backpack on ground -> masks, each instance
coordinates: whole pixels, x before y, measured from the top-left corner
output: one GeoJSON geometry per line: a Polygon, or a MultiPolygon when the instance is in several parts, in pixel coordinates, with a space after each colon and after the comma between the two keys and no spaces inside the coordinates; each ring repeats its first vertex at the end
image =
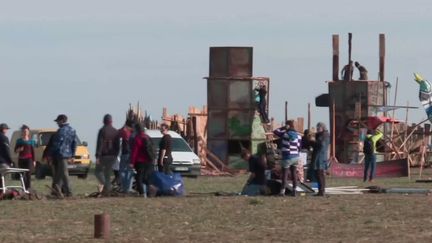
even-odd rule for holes
{"type": "Polygon", "coordinates": [[[364,141],[363,148],[363,153],[366,155],[372,155],[374,152],[373,146],[373,142],[371,138],[372,137],[366,137],[364,141]]]}

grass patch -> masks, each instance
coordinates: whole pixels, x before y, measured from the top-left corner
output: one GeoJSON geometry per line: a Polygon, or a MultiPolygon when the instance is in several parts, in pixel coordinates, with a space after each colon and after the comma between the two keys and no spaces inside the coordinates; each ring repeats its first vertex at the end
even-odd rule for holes
{"type": "MultiPolygon", "coordinates": [[[[332,196],[325,198],[304,196],[300,197],[268,197],[212,196],[216,192],[239,192],[248,176],[185,178],[185,183],[189,196],[178,198],[155,198],[147,199],[135,197],[121,198],[84,198],[90,193],[95,192],[97,183],[91,174],[86,181],[72,177],[72,187],[75,198],[63,200],[17,201],[1,201],[2,213],[0,224],[2,231],[0,242],[93,242],[93,215],[105,212],[110,213],[112,242],[136,241],[141,242],[242,242],[246,241],[259,242],[277,241],[282,242],[381,242],[385,241],[400,242],[426,242],[431,239],[432,215],[430,208],[432,197],[423,195],[404,195],[376,194],[332,196]]],[[[383,179],[378,178],[374,184],[389,187],[419,187],[430,188],[432,184],[411,182],[407,178],[383,179]]],[[[350,185],[367,186],[359,180],[352,180],[328,178],[329,186],[350,185]]],[[[40,192],[47,193],[51,180],[34,180],[34,188],[40,192]]]]}

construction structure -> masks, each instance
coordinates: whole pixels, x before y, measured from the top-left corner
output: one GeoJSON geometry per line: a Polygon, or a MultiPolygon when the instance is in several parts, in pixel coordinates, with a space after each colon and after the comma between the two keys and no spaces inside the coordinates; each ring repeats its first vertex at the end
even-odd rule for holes
{"type": "Polygon", "coordinates": [[[388,105],[388,90],[390,85],[385,79],[385,34],[379,34],[379,71],[378,80],[356,80],[353,74],[353,61],[351,56],[352,36],[349,32],[348,39],[348,62],[343,69],[345,75],[339,78],[339,36],[334,34],[332,38],[333,50],[333,65],[332,80],[328,82],[328,93],[316,97],[316,106],[329,107],[332,140],[331,145],[330,159],[332,164],[329,172],[336,176],[349,177],[362,177],[363,169],[361,164],[364,159],[362,148],[364,138],[368,129],[375,129],[382,124],[379,128],[384,134],[384,139],[377,146],[377,162],[377,172],[377,176],[409,176],[409,167],[416,164],[423,165],[428,159],[427,145],[429,144],[431,132],[429,124],[424,124],[427,120],[416,124],[408,125],[408,110],[417,107],[401,106],[396,106],[397,82],[394,101],[394,105],[388,105]],[[400,108],[407,109],[407,115],[405,121],[395,120],[394,113],[389,116],[388,112],[400,108]]]}
{"type": "Polygon", "coordinates": [[[210,54],[209,77],[207,77],[208,113],[207,140],[207,148],[222,161],[227,164],[240,154],[242,148],[248,149],[253,153],[257,152],[259,145],[265,142],[265,131],[259,115],[257,111],[257,105],[255,99],[256,95],[254,91],[258,84],[265,85],[267,92],[267,102],[270,93],[269,78],[265,77],[253,77],[253,47],[210,47],[210,54]]]}

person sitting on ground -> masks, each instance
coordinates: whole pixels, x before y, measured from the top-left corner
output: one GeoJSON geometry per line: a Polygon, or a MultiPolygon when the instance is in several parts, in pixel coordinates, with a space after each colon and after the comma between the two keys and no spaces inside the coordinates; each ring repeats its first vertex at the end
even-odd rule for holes
{"type": "Polygon", "coordinates": [[[265,194],[266,184],[265,169],[266,171],[266,160],[264,155],[261,156],[257,154],[252,155],[250,151],[246,149],[244,149],[241,154],[241,158],[247,161],[249,165],[249,169],[250,175],[241,193],[243,195],[252,196],[263,195],[265,194]]]}

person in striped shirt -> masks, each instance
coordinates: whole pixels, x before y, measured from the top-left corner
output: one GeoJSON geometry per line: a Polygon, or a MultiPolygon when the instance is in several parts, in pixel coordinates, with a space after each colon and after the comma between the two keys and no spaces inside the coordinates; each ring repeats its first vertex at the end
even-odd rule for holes
{"type": "Polygon", "coordinates": [[[294,120],[289,120],[285,122],[285,126],[277,129],[274,132],[275,135],[281,138],[281,151],[282,159],[280,163],[282,170],[282,186],[279,195],[283,196],[285,193],[288,177],[288,172],[291,171],[292,183],[293,187],[292,196],[296,196],[297,177],[296,168],[298,164],[301,145],[301,136],[294,128],[294,120]]]}

